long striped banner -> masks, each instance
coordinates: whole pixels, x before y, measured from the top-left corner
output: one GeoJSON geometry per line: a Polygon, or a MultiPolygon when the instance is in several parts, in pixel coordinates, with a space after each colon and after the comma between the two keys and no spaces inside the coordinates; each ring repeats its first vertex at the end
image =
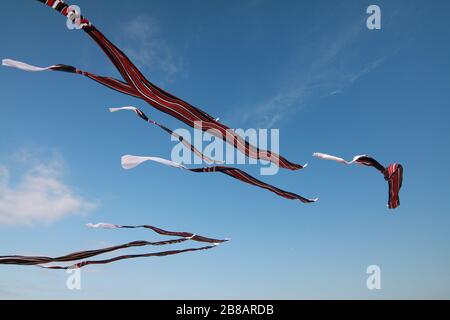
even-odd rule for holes
{"type": "MultiPolygon", "coordinates": [[[[219,122],[207,113],[202,110],[171,94],[156,86],[146,79],[139,69],[135,66],[125,54],[105,37],[91,22],[84,17],[80,17],[80,27],[97,43],[114,65],[123,77],[124,81],[122,81],[107,77],[100,77],[67,65],[56,65],[45,68],[41,68],[37,67],[27,68],[29,65],[9,59],[4,60],[3,64],[7,66],[20,68],[29,71],[43,71],[47,70],[71,72],[84,75],[104,85],[126,94],[142,99],[157,109],[174,117],[192,127],[197,127],[197,123],[201,123],[200,130],[207,131],[229,143],[247,156],[253,158],[269,161],[284,169],[297,170],[303,168],[303,166],[289,161],[285,158],[273,152],[260,149],[254,146],[223,124],[219,122]]],[[[74,14],[73,9],[62,1],[56,0],[37,0],[43,3],[59,12],[66,17],[74,14]]]]}

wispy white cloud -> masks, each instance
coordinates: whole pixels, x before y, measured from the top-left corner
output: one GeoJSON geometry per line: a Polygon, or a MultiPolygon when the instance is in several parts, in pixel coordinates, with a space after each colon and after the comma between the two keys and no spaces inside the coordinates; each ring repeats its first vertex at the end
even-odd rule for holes
{"type": "MultiPolygon", "coordinates": [[[[64,171],[64,164],[61,157],[55,155],[51,160],[45,163],[35,160],[30,169],[21,174],[16,184],[11,182],[11,169],[4,165],[0,164],[0,225],[12,225],[42,223],[47,223],[55,221],[69,215],[74,214],[85,213],[95,208],[95,204],[85,199],[74,191],[69,185],[64,182],[62,178],[64,171]]],[[[17,162],[26,161],[24,154],[19,154],[17,162]]]]}
{"type": "Polygon", "coordinates": [[[183,70],[183,63],[182,58],[174,53],[174,49],[170,47],[161,35],[161,26],[156,18],[145,16],[138,16],[125,24],[125,28],[123,34],[124,41],[126,44],[124,51],[128,54],[133,61],[141,67],[147,67],[151,69],[158,69],[166,75],[166,81],[170,81],[173,76],[183,70]]]}
{"type": "Polygon", "coordinates": [[[244,119],[257,119],[256,125],[263,127],[272,127],[279,122],[290,117],[296,112],[309,105],[321,98],[341,94],[358,80],[380,66],[385,61],[386,56],[373,57],[357,62],[352,61],[352,51],[361,39],[364,32],[368,32],[363,19],[358,19],[345,25],[337,38],[335,31],[323,30],[322,36],[307,43],[308,50],[301,50],[301,61],[294,61],[291,70],[300,70],[299,72],[288,74],[281,82],[280,88],[271,95],[255,105],[249,106],[244,113],[244,119]]]}
{"type": "Polygon", "coordinates": [[[364,65],[362,69],[349,75],[348,78],[349,84],[353,83],[363,76],[369,73],[383,63],[386,58],[387,57],[381,57],[364,65]]]}

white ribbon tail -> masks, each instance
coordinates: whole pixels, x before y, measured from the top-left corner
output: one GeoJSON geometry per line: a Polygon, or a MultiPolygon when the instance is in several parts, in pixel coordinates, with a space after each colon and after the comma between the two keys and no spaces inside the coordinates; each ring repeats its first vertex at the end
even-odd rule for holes
{"type": "Polygon", "coordinates": [[[109,108],[109,111],[112,112],[116,112],[124,110],[128,110],[135,111],[137,110],[137,108],[132,106],[124,106],[126,107],[113,108],[109,108]]]}
{"type": "Polygon", "coordinates": [[[335,161],[340,163],[349,164],[350,164],[354,161],[350,162],[349,162],[341,158],[334,156],[322,153],[317,152],[313,154],[313,156],[321,159],[335,161]]]}
{"type": "MultiPolygon", "coordinates": [[[[326,160],[336,161],[337,162],[347,164],[349,165],[355,163],[359,158],[367,156],[365,155],[357,155],[351,160],[353,161],[347,161],[341,158],[334,156],[322,153],[319,153],[317,152],[313,154],[313,156],[326,160]]],[[[358,161],[357,164],[359,164],[358,161]]]]}
{"type": "Polygon", "coordinates": [[[49,69],[54,66],[44,67],[39,67],[27,64],[26,63],[10,59],[3,59],[2,62],[2,66],[10,67],[15,68],[26,71],[33,72],[37,72],[49,70],[49,69]]]}
{"type": "Polygon", "coordinates": [[[140,165],[145,162],[150,161],[156,162],[164,165],[182,169],[184,169],[188,170],[186,167],[178,163],[165,159],[157,157],[146,157],[129,155],[126,155],[122,156],[121,161],[122,168],[127,170],[132,169],[140,165]]]}
{"type": "Polygon", "coordinates": [[[91,223],[85,224],[87,225],[85,226],[89,228],[102,229],[116,229],[120,227],[118,226],[113,224],[107,223],[99,223],[95,224],[91,223]]]}

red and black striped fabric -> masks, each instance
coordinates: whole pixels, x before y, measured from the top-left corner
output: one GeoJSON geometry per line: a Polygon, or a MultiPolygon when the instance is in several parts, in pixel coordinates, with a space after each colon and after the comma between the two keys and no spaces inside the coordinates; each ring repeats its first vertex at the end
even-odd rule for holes
{"type": "Polygon", "coordinates": [[[383,174],[384,174],[386,170],[384,166],[382,165],[377,161],[373,158],[366,155],[361,155],[363,156],[359,156],[355,157],[353,161],[356,163],[367,166],[373,167],[383,174]]]}
{"type": "Polygon", "coordinates": [[[399,194],[402,185],[403,177],[403,169],[402,165],[395,163],[390,165],[386,168],[373,158],[369,156],[365,155],[358,155],[354,157],[352,161],[347,161],[342,158],[322,153],[317,153],[317,152],[312,155],[322,159],[334,161],[350,165],[354,163],[367,166],[373,167],[379,171],[384,177],[387,182],[388,180],[389,187],[388,208],[393,209],[397,208],[400,205],[399,194]]]}
{"type": "MultiPolygon", "coordinates": [[[[202,110],[171,94],[156,86],[145,78],[140,71],[121,50],[112,43],[93,25],[86,18],[81,17],[82,29],[95,41],[108,57],[115,66],[122,76],[125,82],[106,77],[100,77],[87,72],[81,71],[75,68],[71,69],[61,65],[52,69],[55,71],[66,71],[82,74],[109,87],[121,92],[144,100],[155,108],[172,116],[192,127],[207,131],[229,143],[247,156],[253,158],[269,161],[284,169],[297,170],[303,168],[303,166],[289,161],[285,158],[273,152],[257,148],[241,137],[228,127],[218,122],[211,116],[202,110]]],[[[69,13],[68,5],[58,0],[54,1],[50,0],[45,1],[37,0],[56,10],[66,17],[69,13]]]]}
{"type": "Polygon", "coordinates": [[[224,166],[215,166],[195,168],[189,168],[179,163],[158,157],[139,156],[129,155],[124,155],[121,159],[122,167],[127,170],[132,169],[148,161],[156,162],[168,166],[193,172],[198,173],[208,173],[219,172],[227,175],[233,178],[254,186],[268,190],[284,198],[292,200],[298,200],[304,203],[312,203],[317,201],[319,199],[308,199],[297,194],[280,189],[274,186],[261,181],[241,170],[236,168],[224,166]]]}
{"type": "Polygon", "coordinates": [[[186,238],[186,239],[194,241],[207,243],[216,244],[222,243],[228,241],[228,239],[223,239],[223,240],[211,238],[209,238],[188,232],[184,232],[168,231],[154,226],[148,225],[130,226],[122,225],[118,225],[115,227],[119,228],[132,229],[139,228],[143,228],[151,230],[161,235],[170,236],[174,236],[186,238]]]}
{"type": "Polygon", "coordinates": [[[399,193],[402,185],[403,175],[403,169],[402,165],[395,163],[390,165],[386,168],[373,158],[366,156],[361,156],[357,159],[355,159],[355,162],[364,165],[370,166],[375,168],[384,175],[385,180],[388,181],[389,189],[388,208],[393,209],[397,208],[400,204],[399,193]]]}
{"type": "Polygon", "coordinates": [[[150,257],[161,257],[180,254],[189,252],[200,251],[211,249],[217,246],[203,246],[205,247],[183,249],[179,250],[173,250],[153,253],[126,255],[119,256],[108,259],[100,260],[92,260],[84,261],[68,266],[45,266],[39,265],[39,267],[50,269],[62,270],[73,269],[79,269],[90,265],[107,264],[121,260],[132,259],[150,257]]]}
{"type": "Polygon", "coordinates": [[[57,257],[37,256],[26,256],[16,255],[0,256],[0,265],[12,265],[35,266],[51,269],[66,269],[81,268],[91,264],[105,264],[121,260],[145,257],[158,257],[178,254],[188,252],[211,249],[224,242],[229,241],[228,239],[222,240],[209,238],[201,236],[188,232],[179,232],[169,231],[148,225],[136,226],[125,226],[105,224],[100,223],[96,225],[88,224],[91,228],[103,228],[114,229],[123,228],[127,229],[134,228],[144,228],[152,230],[157,233],[162,235],[179,237],[174,239],[156,242],[142,241],[135,241],[119,245],[104,248],[77,252],[57,257]],[[130,255],[124,255],[103,260],[89,261],[83,261],[66,266],[46,266],[50,263],[56,263],[71,262],[89,258],[103,254],[130,248],[148,246],[162,246],[182,243],[186,241],[193,241],[210,243],[211,245],[198,248],[192,248],[151,253],[130,255]]]}
{"type": "Polygon", "coordinates": [[[192,172],[200,173],[204,173],[219,172],[227,175],[231,177],[239,180],[245,183],[265,189],[270,191],[284,198],[291,200],[298,200],[304,203],[312,203],[317,201],[319,199],[309,199],[301,196],[292,192],[286,191],[278,188],[274,186],[261,181],[241,170],[236,168],[223,166],[210,166],[212,167],[193,168],[188,170],[192,172]]]}
{"type": "Polygon", "coordinates": [[[385,173],[385,178],[388,182],[389,186],[389,190],[388,207],[392,209],[397,208],[400,204],[399,193],[402,186],[403,178],[403,169],[402,165],[396,163],[388,166],[388,167],[385,173]]]}
{"type": "MultiPolygon", "coordinates": [[[[163,159],[166,164],[170,162],[174,166],[188,170],[192,172],[220,172],[246,183],[271,191],[278,195],[291,200],[296,199],[304,203],[311,203],[317,201],[317,199],[308,199],[294,193],[282,190],[269,184],[263,182],[253,177],[242,170],[236,168],[223,166],[215,166],[189,169],[177,163],[163,159]]],[[[183,138],[168,128],[163,126],[148,118],[142,111],[135,107],[129,106],[128,107],[116,108],[110,108],[111,112],[122,110],[132,110],[142,119],[147,122],[155,124],[170,134],[175,136],[179,141],[192,150],[195,154],[211,163],[215,161],[205,156],[192,145],[183,138]]],[[[135,156],[124,156],[126,159],[135,156]]],[[[149,161],[153,157],[147,157],[149,161]]]]}
{"type": "Polygon", "coordinates": [[[0,264],[29,265],[37,265],[58,262],[63,262],[74,261],[88,258],[93,257],[98,255],[115,251],[122,249],[145,246],[158,246],[174,244],[183,242],[189,240],[186,238],[182,238],[178,239],[157,242],[139,241],[135,241],[128,243],[124,244],[100,249],[83,251],[73,253],[58,257],[32,256],[0,256],[0,264]]]}

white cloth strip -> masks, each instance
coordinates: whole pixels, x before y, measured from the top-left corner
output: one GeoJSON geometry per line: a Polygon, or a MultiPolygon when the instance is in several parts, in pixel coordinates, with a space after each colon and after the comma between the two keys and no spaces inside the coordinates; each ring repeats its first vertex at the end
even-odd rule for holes
{"type": "Polygon", "coordinates": [[[121,161],[122,168],[127,170],[132,169],[140,165],[145,162],[150,161],[156,162],[164,165],[182,169],[188,170],[186,167],[178,163],[165,159],[157,157],[146,157],[129,155],[126,155],[122,156],[121,161]]]}
{"type": "Polygon", "coordinates": [[[113,224],[107,223],[100,223],[92,224],[94,223],[89,223],[85,226],[89,228],[102,229],[116,229],[121,227],[113,224]]]}
{"type": "Polygon", "coordinates": [[[126,107],[113,108],[109,108],[109,111],[112,112],[117,112],[123,110],[127,110],[136,111],[137,109],[136,107],[130,106],[124,106],[126,107]]]}
{"type": "Polygon", "coordinates": [[[359,158],[365,156],[363,155],[358,155],[354,157],[352,161],[346,161],[345,159],[330,155],[322,153],[317,152],[313,154],[314,157],[321,158],[321,159],[335,161],[341,163],[350,165],[351,164],[358,160],[359,158]]]}
{"type": "Polygon", "coordinates": [[[33,72],[34,72],[46,71],[55,66],[44,67],[41,67],[30,65],[26,63],[10,59],[3,59],[2,62],[2,66],[10,67],[15,68],[26,71],[33,72]]]}

